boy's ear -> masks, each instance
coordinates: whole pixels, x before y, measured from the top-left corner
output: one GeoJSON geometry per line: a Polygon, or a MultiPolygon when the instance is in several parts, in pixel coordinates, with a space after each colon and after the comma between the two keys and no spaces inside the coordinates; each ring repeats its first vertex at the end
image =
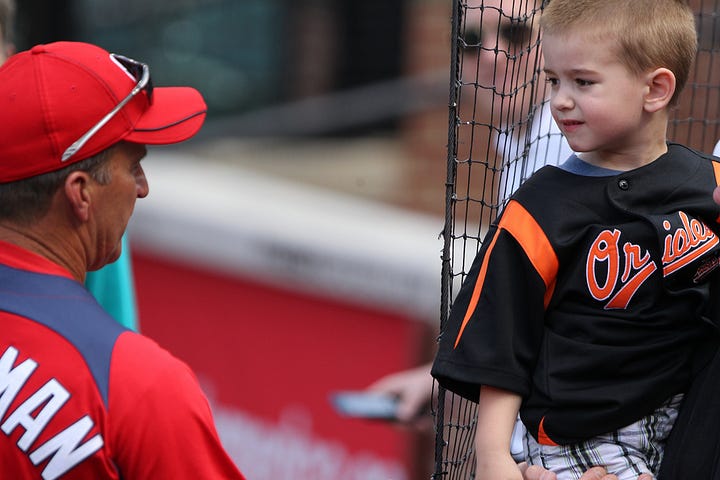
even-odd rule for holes
{"type": "Polygon", "coordinates": [[[674,73],[670,70],[666,68],[657,68],[648,74],[647,79],[647,92],[645,98],[645,110],[651,113],[658,111],[668,106],[672,99],[675,92],[676,84],[676,79],[674,73]]]}

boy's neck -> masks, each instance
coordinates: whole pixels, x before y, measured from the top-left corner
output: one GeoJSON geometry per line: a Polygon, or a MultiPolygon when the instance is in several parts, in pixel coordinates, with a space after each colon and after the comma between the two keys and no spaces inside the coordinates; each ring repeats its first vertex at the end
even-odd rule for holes
{"type": "Polygon", "coordinates": [[[608,151],[598,151],[579,153],[577,154],[583,161],[596,166],[609,169],[621,171],[627,171],[635,169],[651,163],[667,152],[667,144],[665,142],[651,149],[644,149],[628,150],[620,152],[608,151]]]}
{"type": "Polygon", "coordinates": [[[643,133],[635,144],[621,149],[603,148],[588,152],[577,153],[579,157],[586,162],[600,167],[622,171],[626,171],[638,168],[651,163],[667,152],[667,111],[662,111],[648,117],[648,121],[643,129],[643,133]]]}

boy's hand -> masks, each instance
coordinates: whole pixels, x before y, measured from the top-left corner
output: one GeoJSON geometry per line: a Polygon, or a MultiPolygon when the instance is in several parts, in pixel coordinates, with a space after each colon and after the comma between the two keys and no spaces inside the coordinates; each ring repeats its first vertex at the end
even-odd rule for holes
{"type": "MultiPolygon", "coordinates": [[[[538,465],[529,466],[524,463],[520,463],[520,468],[523,473],[523,480],[556,480],[556,475],[553,473],[546,470],[538,465]]],[[[593,467],[582,476],[580,480],[617,480],[617,476],[610,474],[602,467],[593,467]]],[[[638,477],[638,480],[655,480],[650,474],[643,474],[638,477]]]]}
{"type": "Polygon", "coordinates": [[[523,475],[519,466],[509,454],[496,454],[488,456],[482,459],[478,457],[477,469],[476,474],[476,478],[481,479],[506,480],[523,480],[523,475]]]}

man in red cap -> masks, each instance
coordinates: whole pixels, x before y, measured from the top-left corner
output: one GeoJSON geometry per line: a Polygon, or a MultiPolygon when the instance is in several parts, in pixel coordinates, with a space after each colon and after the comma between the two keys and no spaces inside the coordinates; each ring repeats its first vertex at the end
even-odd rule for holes
{"type": "Polygon", "coordinates": [[[11,57],[0,69],[0,221],[0,457],[2,478],[45,479],[243,479],[218,439],[207,400],[189,368],[151,340],[121,327],[102,309],[82,285],[87,273],[117,259],[121,252],[121,240],[137,198],[144,198],[150,191],[140,162],[146,153],[146,144],[172,144],[191,138],[205,122],[206,106],[199,92],[189,87],[153,88],[147,65],[86,43],[62,42],[39,46],[11,57]]]}

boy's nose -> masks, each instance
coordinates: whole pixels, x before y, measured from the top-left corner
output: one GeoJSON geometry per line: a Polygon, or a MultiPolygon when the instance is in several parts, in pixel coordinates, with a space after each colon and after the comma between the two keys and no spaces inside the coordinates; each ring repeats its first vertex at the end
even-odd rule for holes
{"type": "Polygon", "coordinates": [[[551,96],[551,106],[558,110],[566,110],[572,108],[574,104],[572,98],[564,89],[560,88],[555,92],[551,96]]]}

